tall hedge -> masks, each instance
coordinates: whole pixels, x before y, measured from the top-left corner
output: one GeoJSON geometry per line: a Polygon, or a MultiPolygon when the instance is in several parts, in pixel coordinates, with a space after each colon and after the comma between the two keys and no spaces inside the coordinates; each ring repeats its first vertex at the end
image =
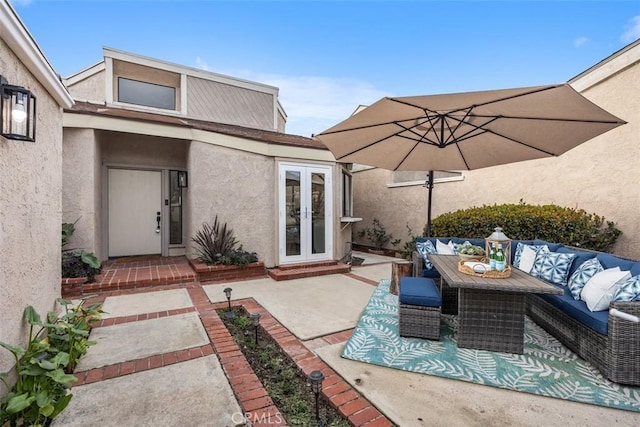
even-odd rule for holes
{"type": "Polygon", "coordinates": [[[484,238],[490,235],[496,226],[500,226],[508,237],[519,240],[540,239],[593,250],[608,252],[612,249],[617,239],[622,233],[612,221],[607,221],[602,217],[595,214],[590,214],[583,210],[563,207],[555,205],[530,205],[521,201],[519,204],[485,205],[443,214],[435,218],[432,222],[432,236],[451,236],[475,238],[484,238]]]}

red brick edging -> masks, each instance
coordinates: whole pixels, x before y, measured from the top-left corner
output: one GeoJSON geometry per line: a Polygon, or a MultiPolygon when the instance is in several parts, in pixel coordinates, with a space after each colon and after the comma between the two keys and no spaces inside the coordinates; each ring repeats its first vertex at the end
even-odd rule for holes
{"type": "MultiPolygon", "coordinates": [[[[237,399],[253,427],[264,426],[287,426],[286,421],[271,399],[216,311],[228,307],[226,302],[212,304],[198,282],[185,285],[176,285],[162,288],[186,288],[195,307],[105,319],[95,323],[93,327],[102,327],[129,322],[151,319],[197,311],[211,343],[205,345],[119,363],[73,374],[78,378],[74,386],[82,385],[156,368],[213,354],[217,355],[237,399]]],[[[322,394],[353,427],[390,427],[395,425],[348,383],[282,325],[265,309],[252,298],[233,301],[234,306],[241,306],[251,313],[257,312],[261,314],[260,324],[264,331],[269,334],[306,376],[313,370],[323,371],[324,377],[322,394]]],[[[320,338],[329,344],[344,342],[351,336],[352,329],[320,338]]],[[[118,295],[152,291],[146,290],[130,290],[110,292],[91,299],[88,303],[103,302],[106,297],[118,295]]],[[[358,276],[346,274],[354,278],[369,282],[358,276]]]]}

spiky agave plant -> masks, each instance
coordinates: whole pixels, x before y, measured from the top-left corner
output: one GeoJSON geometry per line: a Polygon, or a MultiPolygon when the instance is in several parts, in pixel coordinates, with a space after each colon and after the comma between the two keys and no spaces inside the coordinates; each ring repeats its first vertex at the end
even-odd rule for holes
{"type": "Polygon", "coordinates": [[[238,242],[233,235],[233,230],[227,227],[226,223],[220,225],[217,214],[212,225],[204,223],[201,229],[197,231],[192,240],[196,245],[195,249],[198,260],[210,265],[219,263],[220,259],[233,252],[238,242]]]}

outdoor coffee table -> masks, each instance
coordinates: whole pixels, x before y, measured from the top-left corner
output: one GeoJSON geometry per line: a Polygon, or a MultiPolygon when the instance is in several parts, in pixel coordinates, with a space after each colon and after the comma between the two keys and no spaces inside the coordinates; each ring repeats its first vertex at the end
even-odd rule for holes
{"type": "Polygon", "coordinates": [[[527,293],[563,294],[561,289],[513,267],[510,278],[494,279],[468,275],[458,270],[459,257],[451,255],[428,255],[429,259],[450,287],[458,289],[459,298],[458,305],[458,327],[456,335],[458,347],[522,354],[524,346],[524,326],[525,298],[527,293]]]}

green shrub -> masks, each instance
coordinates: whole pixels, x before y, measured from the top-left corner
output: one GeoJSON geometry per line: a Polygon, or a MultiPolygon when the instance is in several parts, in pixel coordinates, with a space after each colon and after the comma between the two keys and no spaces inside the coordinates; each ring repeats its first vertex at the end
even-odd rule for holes
{"type": "Polygon", "coordinates": [[[612,249],[617,239],[622,233],[612,221],[607,221],[602,217],[595,214],[590,214],[581,209],[568,208],[555,205],[529,205],[522,201],[518,204],[510,204],[476,207],[448,213],[439,216],[432,221],[432,236],[450,236],[474,238],[485,238],[493,232],[495,227],[500,226],[508,237],[519,240],[538,239],[599,251],[607,252],[612,249]]]}
{"type": "Polygon", "coordinates": [[[11,386],[8,381],[9,372],[0,373],[0,379],[9,392],[0,398],[0,426],[38,426],[49,425],[51,420],[65,409],[72,397],[70,390],[77,377],[70,374],[77,363],[78,359],[86,353],[86,349],[96,343],[88,340],[91,323],[100,318],[102,312],[97,304],[83,309],[84,299],[76,306],[72,306],[70,302],[59,299],[65,310],[61,316],[54,312],[49,312],[45,322],[32,306],[27,306],[23,315],[29,326],[29,334],[26,348],[0,342],[1,347],[11,352],[14,359],[17,378],[15,385],[11,386]]]}
{"type": "Polygon", "coordinates": [[[87,252],[83,250],[65,248],[69,243],[69,241],[75,231],[75,224],[79,221],[77,220],[73,223],[63,223],[61,236],[62,256],[62,277],[67,278],[87,277],[87,283],[95,282],[95,275],[100,273],[101,269],[101,263],[93,252],[87,252]]]}

